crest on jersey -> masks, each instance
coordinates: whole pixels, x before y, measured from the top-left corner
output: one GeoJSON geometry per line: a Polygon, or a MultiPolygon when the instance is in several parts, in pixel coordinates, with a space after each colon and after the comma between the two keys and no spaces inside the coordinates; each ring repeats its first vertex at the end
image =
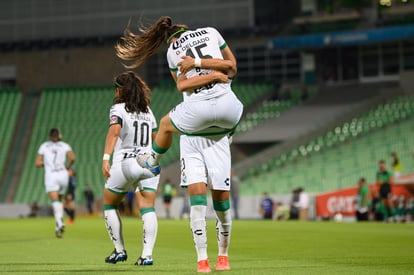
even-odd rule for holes
{"type": "Polygon", "coordinates": [[[122,126],[122,119],[119,117],[115,115],[114,115],[110,117],[110,125],[117,124],[121,124],[122,126]]]}

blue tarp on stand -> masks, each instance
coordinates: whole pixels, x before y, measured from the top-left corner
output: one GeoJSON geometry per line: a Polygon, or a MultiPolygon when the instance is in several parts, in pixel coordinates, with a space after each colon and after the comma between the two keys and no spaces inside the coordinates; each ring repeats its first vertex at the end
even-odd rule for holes
{"type": "Polygon", "coordinates": [[[276,49],[289,49],[312,48],[335,46],[340,46],[355,45],[388,41],[408,39],[409,38],[414,38],[414,25],[404,25],[406,26],[391,27],[378,29],[355,31],[337,32],[318,34],[295,36],[276,38],[269,41],[269,47],[276,49]]]}

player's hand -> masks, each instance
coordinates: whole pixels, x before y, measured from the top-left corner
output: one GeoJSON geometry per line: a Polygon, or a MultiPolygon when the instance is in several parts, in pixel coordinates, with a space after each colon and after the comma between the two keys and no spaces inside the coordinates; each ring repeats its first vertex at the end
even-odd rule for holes
{"type": "Polygon", "coordinates": [[[186,74],[186,73],[194,68],[195,62],[194,58],[193,58],[189,56],[183,56],[182,59],[183,60],[176,65],[181,68],[180,69],[180,70],[182,74],[186,74]]]}
{"type": "Polygon", "coordinates": [[[216,71],[212,73],[215,77],[215,81],[222,83],[227,83],[229,79],[228,75],[223,73],[219,71],[216,71]]]}
{"type": "Polygon", "coordinates": [[[105,178],[109,178],[110,176],[110,165],[108,160],[103,160],[102,167],[102,172],[105,178]]]}
{"type": "Polygon", "coordinates": [[[68,168],[68,170],[67,168],[68,174],[70,177],[74,175],[74,172],[72,168],[68,168]]]}

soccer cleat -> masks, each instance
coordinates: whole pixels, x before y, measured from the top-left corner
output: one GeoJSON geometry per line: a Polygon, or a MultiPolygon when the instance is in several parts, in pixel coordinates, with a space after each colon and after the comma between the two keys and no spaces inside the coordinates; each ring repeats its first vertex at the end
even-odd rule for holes
{"type": "Polygon", "coordinates": [[[107,257],[105,258],[105,262],[108,263],[115,264],[120,261],[126,261],[127,259],[127,255],[125,250],[124,250],[121,252],[117,253],[115,248],[112,253],[107,257]]]}
{"type": "Polygon", "coordinates": [[[57,238],[62,238],[63,236],[64,231],[65,227],[63,226],[59,227],[58,229],[56,229],[55,233],[57,238]]]}
{"type": "Polygon", "coordinates": [[[137,161],[140,166],[147,169],[156,176],[156,175],[160,174],[161,168],[158,164],[152,165],[151,165],[149,161],[151,157],[152,158],[154,163],[155,161],[155,159],[151,154],[147,153],[137,154],[137,161]]]}
{"type": "Polygon", "coordinates": [[[209,263],[208,259],[203,260],[199,261],[198,262],[197,272],[202,273],[207,273],[211,272],[210,264],[209,263]]]}
{"type": "Polygon", "coordinates": [[[230,270],[230,264],[229,266],[228,256],[218,256],[218,261],[216,265],[216,270],[221,271],[226,270],[230,270]]]}
{"type": "Polygon", "coordinates": [[[153,265],[153,261],[151,256],[148,256],[144,258],[140,256],[136,262],[135,265],[153,265]]]}

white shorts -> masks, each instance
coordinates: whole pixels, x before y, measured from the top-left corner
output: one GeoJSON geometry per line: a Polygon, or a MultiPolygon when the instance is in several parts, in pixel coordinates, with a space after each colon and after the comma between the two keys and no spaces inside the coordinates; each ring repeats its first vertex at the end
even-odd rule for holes
{"type": "Polygon", "coordinates": [[[243,105],[237,98],[233,92],[230,89],[227,93],[211,99],[198,101],[184,101],[171,110],[169,114],[171,122],[177,130],[186,135],[210,136],[215,135],[220,135],[222,136],[232,131],[236,127],[240,120],[243,112],[243,105]]]}
{"type": "Polygon", "coordinates": [[[47,193],[52,192],[57,192],[61,195],[64,195],[66,191],[69,181],[69,175],[67,170],[66,169],[62,169],[62,170],[51,172],[46,172],[45,175],[45,188],[47,193]]]}
{"type": "Polygon", "coordinates": [[[135,192],[146,190],[156,192],[158,188],[159,180],[159,175],[155,176],[147,169],[140,167],[135,158],[128,158],[118,162],[114,163],[111,167],[110,172],[111,176],[106,180],[105,187],[113,192],[121,194],[126,194],[132,186],[135,190],[135,192]]]}
{"type": "Polygon", "coordinates": [[[206,183],[211,190],[221,190],[230,191],[231,158],[229,141],[227,136],[220,138],[222,139],[215,140],[203,137],[189,136],[181,135],[180,140],[181,170],[181,187],[186,187],[192,184],[202,182],[206,183]]]}

